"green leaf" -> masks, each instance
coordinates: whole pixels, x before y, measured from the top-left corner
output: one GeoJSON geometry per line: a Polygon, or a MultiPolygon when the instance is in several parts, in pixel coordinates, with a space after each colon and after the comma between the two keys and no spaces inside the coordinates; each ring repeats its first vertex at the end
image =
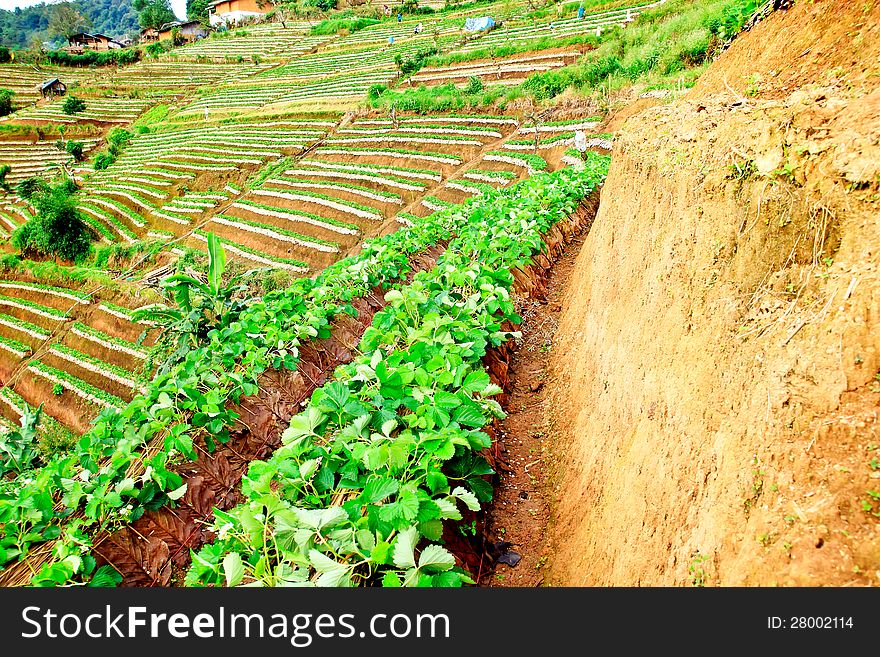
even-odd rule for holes
{"type": "Polygon", "coordinates": [[[418,538],[418,532],[416,527],[411,527],[399,533],[394,543],[393,556],[393,564],[399,568],[416,568],[414,550],[418,538]]]}
{"type": "Polygon", "coordinates": [[[184,496],[187,490],[187,484],[185,483],[177,489],[166,493],[169,499],[173,500],[177,500],[184,496]]]}
{"type": "Polygon", "coordinates": [[[468,374],[462,383],[461,388],[464,392],[470,393],[474,393],[482,391],[491,383],[489,375],[484,371],[475,371],[468,374]]]}
{"type": "Polygon", "coordinates": [[[427,474],[426,483],[433,493],[436,493],[447,489],[448,485],[448,479],[444,474],[438,471],[432,471],[427,474]]]}
{"type": "Polygon", "coordinates": [[[227,587],[234,587],[240,585],[245,573],[245,569],[240,555],[236,552],[230,552],[224,557],[223,566],[227,587]]]}
{"type": "Polygon", "coordinates": [[[383,577],[382,584],[383,587],[392,588],[398,588],[402,587],[402,583],[399,577],[396,573],[391,572],[387,572],[383,577]]]}
{"type": "Polygon", "coordinates": [[[486,419],[477,407],[471,404],[467,404],[457,408],[453,415],[453,419],[461,425],[476,428],[480,428],[486,424],[486,419]]]}
{"type": "Polygon", "coordinates": [[[450,410],[461,405],[461,401],[457,395],[440,390],[435,392],[434,399],[435,404],[439,409],[450,410]]]}
{"type": "Polygon", "coordinates": [[[377,503],[382,501],[392,494],[397,492],[400,484],[397,480],[389,478],[372,478],[367,482],[362,494],[362,500],[368,503],[377,503]]]}
{"type": "Polygon", "coordinates": [[[88,587],[117,587],[122,581],[122,577],[111,565],[103,565],[97,569],[89,582],[88,587]]]}
{"type": "Polygon", "coordinates": [[[462,520],[462,515],[455,503],[446,498],[436,498],[435,502],[441,510],[441,518],[456,520],[462,520]]]}
{"type": "Polygon", "coordinates": [[[208,277],[208,281],[214,295],[220,290],[222,283],[222,276],[225,270],[226,258],[225,251],[218,237],[212,233],[207,233],[209,260],[208,277]]]}
{"type": "Polygon", "coordinates": [[[466,506],[472,511],[476,512],[480,510],[480,504],[476,496],[470,491],[458,485],[452,492],[451,495],[465,503],[466,506]]]}
{"type": "Polygon", "coordinates": [[[390,550],[392,545],[386,541],[378,542],[371,552],[370,559],[377,564],[387,564],[390,550]]]}
{"type": "Polygon", "coordinates": [[[443,524],[441,520],[437,519],[433,519],[418,523],[417,526],[419,533],[430,540],[437,541],[441,540],[443,529],[443,524]]]}
{"type": "Polygon", "coordinates": [[[437,571],[445,571],[451,569],[455,564],[455,558],[447,549],[435,544],[430,544],[423,549],[419,557],[418,568],[437,571]]]}
{"type": "Polygon", "coordinates": [[[316,586],[325,587],[334,587],[347,586],[350,582],[348,565],[338,562],[328,557],[320,551],[314,549],[309,551],[309,560],[313,567],[321,574],[316,581],[316,586]]]}

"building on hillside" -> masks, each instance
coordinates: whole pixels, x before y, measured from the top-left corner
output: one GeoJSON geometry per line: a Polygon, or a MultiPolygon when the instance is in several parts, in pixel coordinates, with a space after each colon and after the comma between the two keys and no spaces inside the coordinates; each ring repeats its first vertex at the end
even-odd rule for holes
{"type": "Polygon", "coordinates": [[[263,7],[259,7],[258,0],[215,0],[208,5],[208,9],[209,21],[211,26],[236,24],[248,19],[265,15],[271,6],[268,2],[263,7]]]}
{"type": "Polygon", "coordinates": [[[77,33],[68,37],[68,52],[76,53],[80,53],[86,50],[106,51],[113,49],[120,49],[124,47],[122,43],[106,35],[100,34],[77,33]]]}
{"type": "Polygon", "coordinates": [[[208,29],[198,21],[190,21],[186,22],[175,22],[167,23],[161,26],[158,32],[158,39],[170,39],[174,30],[178,30],[181,38],[186,42],[190,42],[205,38],[208,34],[208,29]]]}
{"type": "Polygon", "coordinates": [[[154,42],[159,40],[159,31],[155,28],[150,27],[142,29],[140,33],[140,43],[147,43],[154,42]]]}
{"type": "Polygon", "coordinates": [[[66,84],[62,82],[59,78],[51,78],[38,85],[38,89],[43,97],[56,95],[60,96],[65,94],[67,89],[66,84]]]}

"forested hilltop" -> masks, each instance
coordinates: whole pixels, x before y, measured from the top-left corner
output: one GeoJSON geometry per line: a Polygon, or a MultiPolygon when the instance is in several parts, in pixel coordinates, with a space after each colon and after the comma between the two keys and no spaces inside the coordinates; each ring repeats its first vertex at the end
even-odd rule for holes
{"type": "MultiPolygon", "coordinates": [[[[0,44],[13,48],[28,48],[36,39],[42,42],[51,40],[57,36],[50,31],[50,17],[52,6],[44,3],[26,8],[12,11],[0,10],[0,44]]],[[[139,29],[137,13],[132,7],[132,0],[80,0],[70,3],[76,10],[90,21],[89,30],[117,37],[121,37],[135,32],[139,29]]]]}

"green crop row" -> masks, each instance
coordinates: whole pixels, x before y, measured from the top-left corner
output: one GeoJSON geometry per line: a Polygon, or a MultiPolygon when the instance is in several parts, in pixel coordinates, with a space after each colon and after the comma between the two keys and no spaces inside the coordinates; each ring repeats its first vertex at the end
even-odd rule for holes
{"type": "Polygon", "coordinates": [[[493,496],[485,477],[494,471],[477,452],[492,446],[483,426],[505,414],[492,396],[500,392],[483,367],[483,356],[515,335],[504,328],[506,322],[520,323],[512,298],[514,278],[511,269],[526,265],[543,247],[542,235],[576,208],[582,198],[603,183],[608,159],[594,155],[588,167],[537,176],[506,190],[487,195],[466,207],[466,223],[431,271],[418,273],[411,284],[385,294],[387,304],[363,335],[357,360],[336,370],[333,381],[316,390],[305,410],[293,418],[282,438],[283,445],[266,461],[253,461],[241,487],[247,501],[228,511],[215,510],[215,541],[194,554],[187,585],[340,586],[379,584],[386,586],[459,586],[473,581],[468,573],[455,566],[455,557],[442,545],[443,523],[463,520],[462,506],[474,513],[493,496]]]}

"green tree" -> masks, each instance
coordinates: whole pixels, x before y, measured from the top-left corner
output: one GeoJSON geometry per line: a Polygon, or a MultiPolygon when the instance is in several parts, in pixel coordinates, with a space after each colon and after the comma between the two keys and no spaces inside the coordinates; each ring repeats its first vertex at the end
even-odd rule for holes
{"type": "Polygon", "coordinates": [[[86,103],[81,99],[74,96],[68,96],[65,100],[62,106],[62,110],[65,114],[72,115],[85,111],[86,107],[86,103]]]}
{"type": "Polygon", "coordinates": [[[91,20],[79,12],[77,8],[71,3],[58,3],[50,6],[49,11],[48,34],[50,38],[54,38],[58,37],[66,40],[73,35],[84,31],[92,26],[91,20]]]}
{"type": "Polygon", "coordinates": [[[0,46],[0,63],[9,63],[12,58],[9,48],[5,46],[0,46]]]}
{"type": "Polygon", "coordinates": [[[71,140],[66,143],[65,150],[67,153],[73,156],[74,160],[78,162],[82,160],[83,156],[84,147],[84,143],[80,141],[75,141],[71,140]]]}
{"type": "Polygon", "coordinates": [[[0,116],[5,116],[9,114],[13,111],[13,103],[14,91],[7,89],[0,89],[0,116]]]}
{"type": "Polygon", "coordinates": [[[35,184],[27,197],[32,202],[37,212],[35,217],[17,229],[12,238],[13,245],[25,256],[48,256],[74,262],[80,261],[90,253],[92,236],[77,207],[74,195],[77,186],[69,179],[52,186],[39,179],[41,184],[35,184]]]}
{"type": "Polygon", "coordinates": [[[150,28],[159,29],[162,25],[177,20],[171,8],[169,0],[133,0],[132,6],[138,12],[139,22],[142,28],[150,28]]]}
{"type": "Polygon", "coordinates": [[[7,164],[2,164],[0,167],[0,189],[6,191],[10,190],[9,184],[6,180],[7,175],[12,171],[12,167],[7,164]]]}
{"type": "Polygon", "coordinates": [[[187,0],[187,20],[197,20],[206,24],[209,22],[207,9],[212,0],[187,0]]]}

